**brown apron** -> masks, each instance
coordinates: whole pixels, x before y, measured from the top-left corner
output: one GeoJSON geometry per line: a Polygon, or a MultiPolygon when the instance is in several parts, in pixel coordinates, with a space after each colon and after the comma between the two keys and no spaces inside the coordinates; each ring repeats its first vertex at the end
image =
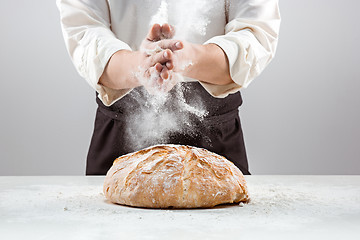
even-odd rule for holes
{"type": "MultiPolygon", "coordinates": [[[[242,99],[240,93],[231,94],[225,98],[214,98],[197,82],[188,82],[183,84],[183,97],[186,102],[190,104],[196,98],[201,100],[208,113],[203,120],[198,119],[195,115],[191,117],[191,134],[175,132],[170,135],[166,143],[171,144],[176,144],[187,145],[204,148],[223,156],[234,163],[244,174],[249,175],[247,158],[238,109],[242,103],[242,99]]],[[[126,128],[125,124],[127,116],[140,108],[141,101],[136,100],[145,96],[146,91],[138,91],[135,89],[118,101],[109,107],[105,106],[97,96],[96,99],[98,106],[96,115],[93,135],[91,141],[87,158],[86,175],[105,175],[116,158],[120,156],[152,145],[161,143],[152,142],[137,149],[130,147],[125,136],[126,128]]],[[[171,108],[176,101],[176,95],[171,91],[171,99],[165,107],[171,108]]]]}

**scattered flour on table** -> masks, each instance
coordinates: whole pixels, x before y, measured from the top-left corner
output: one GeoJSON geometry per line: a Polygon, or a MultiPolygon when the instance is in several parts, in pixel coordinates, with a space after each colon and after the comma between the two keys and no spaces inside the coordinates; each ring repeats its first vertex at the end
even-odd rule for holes
{"type": "Polygon", "coordinates": [[[55,222],[72,221],[81,221],[85,224],[95,225],[106,221],[110,228],[122,222],[130,229],[143,221],[143,223],[161,226],[165,222],[175,222],[179,226],[186,226],[190,228],[203,224],[215,225],[219,228],[236,227],[240,220],[243,227],[256,227],[260,225],[273,229],[279,228],[284,229],[291,229],[299,225],[308,224],[330,218],[340,217],[344,214],[356,214],[360,217],[360,192],[337,187],[327,188],[312,186],[301,186],[291,187],[271,184],[255,185],[249,184],[251,202],[240,206],[238,204],[221,206],[210,209],[180,210],[161,210],[134,208],[108,203],[102,193],[102,186],[63,186],[33,185],[25,189],[15,189],[1,192],[0,205],[1,218],[9,223],[23,223],[49,221],[55,222]]]}

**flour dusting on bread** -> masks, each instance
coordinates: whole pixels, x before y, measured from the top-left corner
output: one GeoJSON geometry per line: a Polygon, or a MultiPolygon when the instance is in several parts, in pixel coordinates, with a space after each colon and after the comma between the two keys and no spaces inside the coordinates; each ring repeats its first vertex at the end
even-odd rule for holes
{"type": "Polygon", "coordinates": [[[109,201],[120,204],[140,207],[157,208],[189,208],[212,207],[220,204],[246,202],[250,201],[244,177],[240,170],[232,163],[225,158],[221,156],[204,149],[189,146],[177,145],[157,145],[132,153],[117,158],[112,166],[107,173],[104,184],[104,194],[109,201]]]}

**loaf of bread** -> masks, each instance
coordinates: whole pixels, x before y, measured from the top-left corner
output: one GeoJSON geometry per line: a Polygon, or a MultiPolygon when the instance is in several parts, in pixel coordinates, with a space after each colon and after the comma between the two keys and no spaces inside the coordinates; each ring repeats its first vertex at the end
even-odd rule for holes
{"type": "Polygon", "coordinates": [[[249,202],[249,197],[246,182],[242,173],[233,163],[221,156],[204,149],[189,146],[179,145],[158,145],[152,147],[122,156],[116,159],[107,173],[103,188],[104,193],[106,197],[110,202],[138,207],[155,208],[202,208],[211,207],[221,204],[230,203],[249,202]]]}

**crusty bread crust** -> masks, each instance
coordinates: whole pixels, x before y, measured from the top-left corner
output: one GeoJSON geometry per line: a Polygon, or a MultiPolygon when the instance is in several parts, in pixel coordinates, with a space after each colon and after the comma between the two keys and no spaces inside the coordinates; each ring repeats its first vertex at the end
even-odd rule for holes
{"type": "Polygon", "coordinates": [[[231,162],[225,158],[209,151],[205,149],[181,145],[157,145],[132,153],[117,158],[107,173],[104,184],[103,189],[105,195],[108,200],[114,203],[133,206],[151,208],[201,208],[212,207],[221,204],[228,203],[249,202],[249,196],[244,177],[240,170],[231,162]]]}

